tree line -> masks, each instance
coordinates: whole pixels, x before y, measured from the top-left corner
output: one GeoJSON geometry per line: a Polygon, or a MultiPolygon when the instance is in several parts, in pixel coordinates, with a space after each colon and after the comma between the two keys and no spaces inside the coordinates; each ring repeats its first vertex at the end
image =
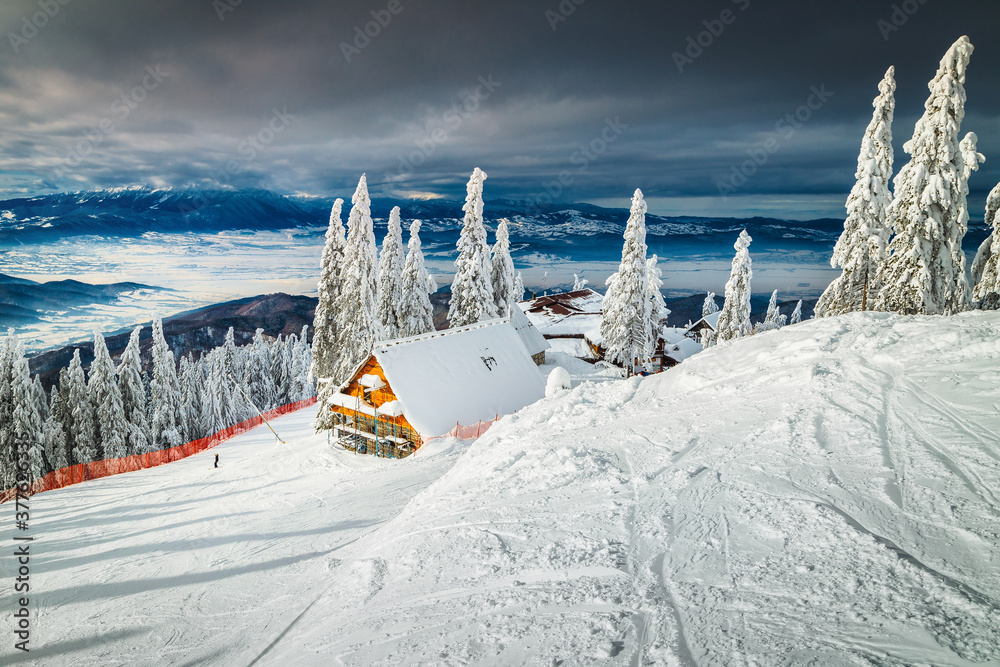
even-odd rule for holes
{"type": "Polygon", "coordinates": [[[94,332],[94,359],[85,373],[78,348],[47,395],[38,376],[31,376],[23,344],[11,328],[0,347],[0,484],[4,489],[13,486],[17,442],[27,443],[31,475],[34,479],[66,466],[159,451],[205,437],[254,416],[257,409],[264,411],[315,395],[308,374],[312,356],[305,326],[300,334],[268,340],[258,328],[251,344],[236,346],[233,328],[229,328],[224,343],[197,358],[193,351],[177,362],[163,335],[162,320],[152,322],[153,343],[151,372],[143,371],[138,340],[143,327],[136,327],[116,365],[101,334],[94,332]]]}

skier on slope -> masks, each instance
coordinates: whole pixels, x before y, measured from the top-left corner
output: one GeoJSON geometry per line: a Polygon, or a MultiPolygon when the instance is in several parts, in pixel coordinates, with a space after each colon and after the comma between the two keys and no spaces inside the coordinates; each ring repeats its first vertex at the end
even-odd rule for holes
{"type": "Polygon", "coordinates": [[[219,467],[219,454],[217,453],[215,453],[215,458],[214,467],[217,468],[219,467]]]}

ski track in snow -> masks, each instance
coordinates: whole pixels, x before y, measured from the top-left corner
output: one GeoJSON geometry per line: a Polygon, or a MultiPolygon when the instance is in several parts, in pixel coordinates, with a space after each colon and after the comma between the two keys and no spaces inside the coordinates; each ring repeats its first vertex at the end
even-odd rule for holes
{"type": "Polygon", "coordinates": [[[585,369],[572,369],[575,387],[503,419],[474,444],[436,443],[407,461],[384,461],[333,450],[309,429],[309,409],[276,422],[290,444],[282,448],[258,430],[221,445],[222,469],[211,470],[211,453],[161,467],[39,495],[33,508],[38,534],[38,664],[471,665],[1000,665],[1000,313],[970,313],[945,319],[862,314],[805,323],[712,349],[657,377],[584,383],[585,369]]]}

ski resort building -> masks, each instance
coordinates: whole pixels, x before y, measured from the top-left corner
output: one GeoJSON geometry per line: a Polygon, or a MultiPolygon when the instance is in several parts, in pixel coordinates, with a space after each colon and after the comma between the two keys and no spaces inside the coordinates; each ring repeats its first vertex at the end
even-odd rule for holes
{"type": "Polygon", "coordinates": [[[694,340],[701,340],[703,330],[709,330],[714,333],[718,325],[718,321],[722,311],[718,311],[700,319],[692,325],[688,326],[685,336],[694,340]]]}
{"type": "Polygon", "coordinates": [[[474,437],[482,433],[498,418],[516,411],[544,396],[544,380],[523,340],[534,336],[523,327],[518,331],[515,318],[498,319],[412,337],[376,343],[370,356],[329,400],[328,407],[333,411],[333,436],[344,446],[359,452],[397,458],[407,457],[431,438],[452,434],[462,437],[474,437]]]}
{"type": "Polygon", "coordinates": [[[570,292],[543,296],[518,304],[526,317],[549,343],[551,349],[564,352],[578,358],[592,362],[603,358],[603,352],[600,346],[602,339],[600,334],[603,298],[601,294],[589,288],[570,292]]]}

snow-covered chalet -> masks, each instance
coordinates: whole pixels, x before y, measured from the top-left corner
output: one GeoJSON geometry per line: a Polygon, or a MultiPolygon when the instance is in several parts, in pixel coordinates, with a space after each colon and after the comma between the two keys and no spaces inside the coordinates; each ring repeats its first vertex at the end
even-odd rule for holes
{"type": "Polygon", "coordinates": [[[333,436],[343,445],[358,452],[398,458],[406,457],[430,439],[452,433],[465,437],[478,435],[494,421],[542,398],[545,382],[532,357],[544,352],[545,341],[526,320],[519,328],[517,315],[512,318],[492,320],[417,336],[376,343],[370,356],[331,397],[328,404],[333,413],[333,436]]]}

